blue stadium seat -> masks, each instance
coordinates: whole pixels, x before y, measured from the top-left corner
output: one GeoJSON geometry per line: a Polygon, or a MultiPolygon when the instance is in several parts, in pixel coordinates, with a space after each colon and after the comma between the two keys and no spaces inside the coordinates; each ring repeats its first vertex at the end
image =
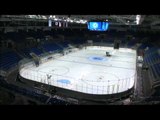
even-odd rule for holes
{"type": "Polygon", "coordinates": [[[21,57],[16,54],[15,52],[11,51],[10,52],[0,53],[1,58],[0,61],[0,68],[4,70],[7,70],[12,67],[16,64],[21,60],[21,57]]]}

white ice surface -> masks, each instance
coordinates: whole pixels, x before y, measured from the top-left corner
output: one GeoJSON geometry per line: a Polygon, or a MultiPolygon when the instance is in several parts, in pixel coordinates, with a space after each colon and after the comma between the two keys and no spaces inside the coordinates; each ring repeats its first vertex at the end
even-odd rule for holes
{"type": "Polygon", "coordinates": [[[55,86],[59,87],[63,87],[63,88],[90,94],[110,94],[122,92],[127,90],[133,87],[135,79],[136,67],[136,51],[134,50],[129,49],[121,48],[118,50],[114,50],[113,48],[109,47],[99,47],[95,46],[93,47],[87,47],[87,49],[77,50],[79,51],[69,53],[69,54],[59,57],[55,58],[44,63],[37,67],[34,65],[24,65],[24,66],[20,71],[20,75],[23,77],[33,81],[36,81],[55,86]],[[93,56],[99,57],[103,57],[106,59],[103,61],[93,61],[88,58],[93,57],[93,56]],[[56,81],[61,79],[70,81],[70,84],[63,83],[59,82],[56,81]],[[106,55],[106,51],[110,53],[112,57],[107,57],[106,55]],[[47,79],[47,74],[51,76],[51,78],[47,79]]]}

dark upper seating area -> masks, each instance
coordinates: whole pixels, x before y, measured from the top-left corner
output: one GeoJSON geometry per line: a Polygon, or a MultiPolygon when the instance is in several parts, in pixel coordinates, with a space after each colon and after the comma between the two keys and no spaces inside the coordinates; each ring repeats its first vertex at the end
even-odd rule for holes
{"type": "Polygon", "coordinates": [[[1,58],[0,59],[0,69],[5,70],[7,70],[12,67],[19,62],[20,59],[21,61],[21,57],[16,54],[15,52],[11,51],[8,52],[0,53],[1,58]]]}
{"type": "Polygon", "coordinates": [[[155,78],[153,82],[157,82],[158,81],[159,83],[160,79],[160,51],[159,53],[160,49],[157,47],[152,47],[148,49],[145,53],[144,59],[144,63],[148,65],[152,72],[154,77],[155,78]]]}
{"type": "Polygon", "coordinates": [[[44,52],[42,50],[35,47],[33,47],[32,49],[31,47],[31,52],[32,52],[38,55],[40,55],[44,52]]]}
{"type": "Polygon", "coordinates": [[[46,52],[51,52],[59,50],[59,51],[63,49],[62,48],[56,44],[52,43],[46,43],[42,45],[42,46],[46,52]]]}
{"type": "Polygon", "coordinates": [[[148,48],[155,47],[150,43],[143,43],[145,44],[141,44],[138,48],[139,49],[144,49],[148,47],[150,47],[148,48]]]}
{"type": "Polygon", "coordinates": [[[17,32],[8,32],[4,34],[4,38],[7,39],[13,40],[15,42],[21,43],[25,40],[26,34],[25,33],[17,32]]]}
{"type": "Polygon", "coordinates": [[[130,48],[134,46],[138,41],[137,39],[133,39],[131,40],[127,43],[127,47],[130,48]]]}

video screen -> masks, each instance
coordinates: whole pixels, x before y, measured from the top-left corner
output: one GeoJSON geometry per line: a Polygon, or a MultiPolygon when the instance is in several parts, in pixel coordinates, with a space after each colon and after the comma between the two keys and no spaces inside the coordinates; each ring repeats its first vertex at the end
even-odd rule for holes
{"type": "Polygon", "coordinates": [[[108,22],[88,22],[87,25],[88,25],[88,29],[92,31],[104,31],[108,30],[108,22]]]}

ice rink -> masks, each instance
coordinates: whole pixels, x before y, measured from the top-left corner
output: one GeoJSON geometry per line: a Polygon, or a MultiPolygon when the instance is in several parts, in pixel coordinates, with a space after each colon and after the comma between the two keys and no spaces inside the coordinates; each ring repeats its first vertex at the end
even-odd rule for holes
{"type": "Polygon", "coordinates": [[[136,79],[136,51],[134,50],[129,49],[125,48],[121,48],[117,50],[114,50],[113,47],[107,47],[92,46],[85,48],[68,53],[63,56],[61,55],[57,55],[57,57],[53,57],[53,58],[45,62],[44,62],[37,67],[33,64],[25,64],[21,67],[20,71],[20,75],[24,78],[34,81],[36,81],[51,85],[84,93],[91,94],[110,94],[122,92],[127,90],[133,87],[135,79],[136,79]],[[108,52],[112,55],[110,57],[106,56],[106,52],[108,52]]]}

